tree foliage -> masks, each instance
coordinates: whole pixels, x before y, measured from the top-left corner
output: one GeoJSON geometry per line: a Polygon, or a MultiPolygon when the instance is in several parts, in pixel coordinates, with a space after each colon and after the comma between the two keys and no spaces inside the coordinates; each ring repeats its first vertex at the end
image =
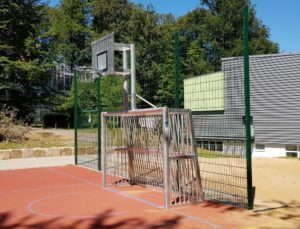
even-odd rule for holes
{"type": "MultiPolygon", "coordinates": [[[[25,114],[34,108],[34,104],[40,103],[42,98],[47,98],[46,93],[48,88],[45,81],[52,77],[48,70],[52,63],[61,63],[69,64],[72,68],[76,65],[89,65],[91,61],[91,54],[90,45],[92,41],[109,33],[115,32],[116,42],[135,43],[136,49],[138,93],[151,102],[159,106],[167,105],[174,106],[174,48],[173,33],[178,30],[180,34],[180,71],[181,79],[216,71],[220,69],[220,58],[242,55],[242,9],[245,4],[250,4],[250,54],[257,54],[278,53],[278,45],[270,40],[268,27],[261,22],[256,16],[255,7],[247,0],[199,0],[199,7],[181,17],[177,18],[170,14],[157,14],[151,5],[147,6],[135,4],[128,0],[61,0],[57,7],[50,7],[37,0],[20,1],[16,0],[2,0],[0,4],[0,90],[1,103],[12,104],[25,114]],[[3,100],[6,94],[14,95],[12,100],[3,100]]],[[[121,80],[112,79],[103,81],[101,96],[103,107],[114,107],[119,110],[121,102],[121,80]]],[[[46,100],[53,105],[56,111],[71,113],[73,109],[73,91],[68,99],[61,95],[46,100]]],[[[143,106],[142,102],[139,107],[143,106]]]]}
{"type": "Polygon", "coordinates": [[[9,0],[2,0],[0,7],[0,100],[1,104],[5,104],[17,109],[19,115],[24,116],[28,114],[33,108],[37,104],[42,100],[43,96],[47,91],[45,84],[45,79],[47,76],[49,65],[47,61],[47,43],[43,37],[44,32],[47,28],[47,16],[44,10],[44,6],[40,4],[39,0],[29,0],[25,1],[9,0]]]}
{"type": "Polygon", "coordinates": [[[50,10],[51,18],[51,27],[49,33],[52,38],[51,47],[51,52],[54,60],[59,63],[61,62],[70,65],[73,70],[74,64],[85,64],[85,62],[90,60],[90,57],[86,56],[90,54],[89,51],[86,55],[86,48],[89,47],[88,41],[90,37],[89,18],[89,13],[87,6],[87,2],[83,0],[62,0],[58,8],[52,9],[50,10]]]}

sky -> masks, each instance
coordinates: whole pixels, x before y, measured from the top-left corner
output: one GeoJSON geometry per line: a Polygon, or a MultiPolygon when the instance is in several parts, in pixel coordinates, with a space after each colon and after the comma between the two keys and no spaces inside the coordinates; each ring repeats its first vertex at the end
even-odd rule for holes
{"type": "MultiPolygon", "coordinates": [[[[296,52],[300,53],[300,26],[297,24],[300,20],[300,0],[251,0],[252,4],[256,5],[257,16],[265,25],[269,27],[271,36],[271,40],[279,44],[281,54],[282,53],[287,53],[296,52]]],[[[171,13],[178,17],[183,15],[199,6],[200,0],[131,0],[132,2],[137,3],[141,3],[145,5],[151,4],[158,13],[171,13]]],[[[54,6],[58,4],[59,0],[50,0],[50,5],[54,6]]]]}

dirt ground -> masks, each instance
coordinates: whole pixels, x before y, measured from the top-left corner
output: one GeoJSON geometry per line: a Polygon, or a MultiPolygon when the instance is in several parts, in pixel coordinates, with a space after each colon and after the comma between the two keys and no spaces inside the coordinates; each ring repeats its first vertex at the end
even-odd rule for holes
{"type": "Polygon", "coordinates": [[[30,132],[25,136],[26,140],[22,142],[1,142],[0,145],[0,149],[8,149],[29,148],[38,148],[61,147],[69,147],[74,145],[74,130],[72,129],[49,129],[35,128],[31,128],[30,132]]]}
{"type": "Polygon", "coordinates": [[[270,223],[264,227],[267,228],[279,228],[286,229],[291,228],[300,229],[300,159],[274,158],[253,158],[253,184],[256,188],[255,201],[255,206],[254,211],[250,213],[255,216],[264,215],[274,218],[274,223],[270,223]]]}
{"type": "Polygon", "coordinates": [[[65,140],[68,140],[68,142],[73,141],[74,141],[74,130],[72,129],[48,129],[36,128],[32,128],[29,134],[29,136],[34,137],[35,135],[39,136],[44,135],[44,136],[48,134],[54,136],[58,137],[65,140]]]}
{"type": "Polygon", "coordinates": [[[48,129],[36,128],[32,128],[29,134],[26,136],[29,142],[39,142],[41,145],[41,147],[51,147],[51,143],[54,147],[61,146],[73,146],[74,142],[74,130],[72,129],[48,129]]]}

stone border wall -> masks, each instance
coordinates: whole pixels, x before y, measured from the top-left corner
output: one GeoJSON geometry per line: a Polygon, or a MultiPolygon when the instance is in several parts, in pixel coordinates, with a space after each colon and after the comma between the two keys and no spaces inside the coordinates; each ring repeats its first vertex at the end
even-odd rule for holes
{"type": "MultiPolygon", "coordinates": [[[[7,160],[11,159],[28,158],[42,157],[63,156],[69,156],[74,155],[74,147],[55,147],[51,148],[38,148],[20,149],[16,149],[0,150],[0,160],[7,160]]],[[[78,154],[81,155],[86,155],[97,154],[97,148],[95,147],[80,147],[82,148],[78,148],[78,154]]]]}

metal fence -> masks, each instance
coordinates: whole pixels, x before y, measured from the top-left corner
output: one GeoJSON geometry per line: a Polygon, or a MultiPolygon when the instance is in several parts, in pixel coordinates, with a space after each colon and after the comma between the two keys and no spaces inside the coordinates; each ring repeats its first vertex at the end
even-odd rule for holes
{"type": "Polygon", "coordinates": [[[204,191],[205,199],[216,201],[240,207],[252,209],[253,205],[251,158],[251,127],[250,104],[249,79],[248,27],[248,12],[246,7],[243,13],[243,31],[240,42],[243,43],[242,56],[222,58],[219,67],[215,67],[209,74],[193,72],[193,69],[187,68],[188,54],[189,47],[180,42],[187,40],[190,34],[185,31],[180,31],[175,34],[175,55],[174,62],[175,70],[174,74],[177,84],[175,98],[177,104],[187,109],[191,109],[193,114],[193,123],[200,165],[200,169],[204,191]]]}
{"type": "Polygon", "coordinates": [[[74,125],[75,131],[75,162],[76,164],[95,169],[100,169],[100,163],[99,159],[100,153],[100,149],[98,145],[99,142],[98,139],[100,131],[99,129],[100,113],[100,98],[99,89],[100,83],[98,79],[96,81],[91,71],[79,69],[80,70],[75,69],[74,74],[74,107],[75,111],[74,114],[75,121],[74,125]]]}
{"type": "MultiPolygon", "coordinates": [[[[158,89],[158,81],[154,80],[153,76],[149,78],[149,82],[144,79],[139,82],[139,74],[137,78],[138,84],[136,93],[140,93],[150,102],[159,105],[168,105],[192,110],[192,117],[195,135],[197,152],[199,159],[204,195],[206,199],[229,204],[249,209],[253,209],[252,174],[251,151],[251,126],[249,80],[248,25],[248,9],[246,6],[243,13],[243,27],[241,27],[241,39],[237,41],[242,45],[241,54],[244,56],[221,58],[221,63],[216,64],[214,59],[214,67],[207,68],[203,73],[202,68],[194,68],[194,62],[190,61],[189,44],[194,45],[198,43],[190,40],[198,37],[184,30],[174,33],[174,63],[172,83],[173,93],[169,93],[165,98],[163,93],[157,101],[158,91],[163,92],[164,88],[158,89]],[[173,101],[169,100],[173,95],[173,101]]],[[[93,168],[101,169],[101,142],[100,138],[101,132],[101,112],[119,111],[123,109],[123,79],[118,76],[101,77],[96,79],[91,75],[79,71],[74,80],[75,100],[75,133],[77,141],[75,142],[76,158],[76,163],[93,168]]],[[[120,139],[118,127],[112,131],[110,125],[125,125],[124,120],[118,118],[107,121],[107,129],[113,138],[120,139]]],[[[113,158],[120,153],[120,163],[130,159],[122,152],[116,152],[113,158]]],[[[151,140],[145,137],[140,139],[140,144],[150,144],[151,140]]],[[[176,125],[173,134],[180,131],[181,125],[176,125]]],[[[201,61],[200,67],[206,60],[204,55],[203,60],[192,58],[201,61]]],[[[123,177],[125,181],[129,178],[119,173],[118,177],[123,177]]],[[[137,123],[132,121],[132,128],[137,128],[137,123]]],[[[136,158],[144,159],[139,153],[136,158]]],[[[176,165],[182,168],[186,167],[182,164],[176,165]]],[[[124,166],[123,172],[130,169],[124,166]]],[[[142,104],[138,103],[138,107],[143,108],[142,104]]],[[[129,129],[133,134],[136,129],[129,129]]],[[[162,160],[157,159],[161,166],[162,160]]],[[[211,54],[207,53],[208,59],[211,54]]]]}
{"type": "Polygon", "coordinates": [[[115,76],[99,77],[93,69],[85,68],[77,68],[74,72],[74,100],[75,126],[74,124],[75,132],[75,160],[76,164],[94,169],[101,170],[101,143],[100,139],[101,133],[101,112],[107,112],[123,110],[123,79],[119,76],[115,76]]]}

